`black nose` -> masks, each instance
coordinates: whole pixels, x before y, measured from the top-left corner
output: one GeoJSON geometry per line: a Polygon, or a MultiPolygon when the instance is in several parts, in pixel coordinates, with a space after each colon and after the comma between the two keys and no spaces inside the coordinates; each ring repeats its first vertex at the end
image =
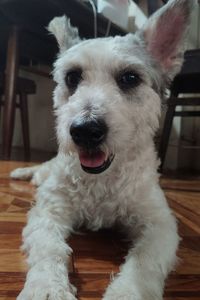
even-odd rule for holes
{"type": "Polygon", "coordinates": [[[106,124],[104,120],[100,119],[99,120],[95,120],[83,121],[80,122],[76,121],[73,122],[70,128],[70,133],[75,144],[81,147],[88,148],[95,148],[101,144],[105,139],[108,129],[106,124]]]}

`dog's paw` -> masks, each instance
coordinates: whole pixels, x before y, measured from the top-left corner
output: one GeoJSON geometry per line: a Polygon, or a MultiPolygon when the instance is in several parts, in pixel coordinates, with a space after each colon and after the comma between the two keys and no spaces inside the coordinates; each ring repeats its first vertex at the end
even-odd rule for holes
{"type": "Polygon", "coordinates": [[[29,168],[29,167],[25,168],[18,168],[14,170],[10,173],[10,177],[13,179],[24,180],[30,180],[32,178],[33,174],[32,167],[29,168]]]}
{"type": "Polygon", "coordinates": [[[121,282],[121,280],[117,279],[115,279],[108,287],[103,297],[103,300],[143,300],[136,288],[134,288],[133,284],[130,284],[125,282],[121,282]]]}
{"type": "Polygon", "coordinates": [[[31,179],[31,183],[36,186],[38,186],[42,184],[45,181],[49,174],[49,169],[40,167],[41,166],[33,166],[35,167],[18,168],[14,170],[10,173],[10,177],[13,179],[30,181],[31,179]]]}
{"type": "Polygon", "coordinates": [[[121,291],[120,289],[118,290],[108,290],[105,294],[103,298],[103,300],[142,300],[141,297],[140,297],[134,293],[134,291],[127,290],[125,291],[121,291]]]}
{"type": "Polygon", "coordinates": [[[108,287],[104,295],[102,300],[161,300],[163,299],[162,295],[160,295],[154,291],[154,293],[151,289],[151,291],[144,288],[139,287],[132,282],[128,281],[127,282],[119,280],[120,279],[115,279],[108,287]]]}
{"type": "Polygon", "coordinates": [[[24,288],[21,292],[17,298],[17,300],[77,300],[77,299],[73,294],[73,292],[77,289],[73,287],[71,285],[69,289],[56,285],[49,285],[43,284],[36,282],[38,283],[34,283],[26,284],[24,288]]]}

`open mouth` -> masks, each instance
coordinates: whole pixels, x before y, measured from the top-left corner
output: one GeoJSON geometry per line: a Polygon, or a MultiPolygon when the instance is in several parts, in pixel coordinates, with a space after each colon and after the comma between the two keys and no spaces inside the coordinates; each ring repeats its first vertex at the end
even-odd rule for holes
{"type": "Polygon", "coordinates": [[[103,172],[107,169],[108,169],[112,162],[114,158],[114,155],[112,154],[109,155],[99,149],[91,151],[81,149],[78,154],[79,154],[79,158],[81,165],[82,168],[85,172],[93,174],[98,174],[103,172]]]}

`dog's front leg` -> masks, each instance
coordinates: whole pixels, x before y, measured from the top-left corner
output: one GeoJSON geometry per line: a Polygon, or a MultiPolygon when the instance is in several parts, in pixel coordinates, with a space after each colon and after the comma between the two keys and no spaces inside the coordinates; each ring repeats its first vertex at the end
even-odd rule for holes
{"type": "MultiPolygon", "coordinates": [[[[176,252],[179,240],[177,230],[176,221],[166,204],[160,207],[152,207],[152,210],[148,209],[149,213],[140,235],[133,245],[133,248],[130,249],[125,262],[122,266],[120,272],[109,286],[103,298],[105,300],[161,300],[163,296],[164,281],[168,274],[173,268],[176,261],[176,252]]],[[[142,219],[142,210],[140,216],[142,219]]],[[[131,225],[129,229],[131,233],[131,225]]],[[[144,215],[146,208],[145,206],[144,215]]]]}
{"type": "Polygon", "coordinates": [[[72,216],[70,213],[70,207],[67,207],[67,202],[60,190],[56,191],[49,186],[43,187],[42,185],[37,194],[36,201],[37,199],[36,206],[31,209],[28,218],[28,223],[23,232],[23,241],[24,239],[23,249],[27,252],[29,269],[24,288],[16,300],[75,300],[74,293],[74,288],[70,285],[68,277],[67,262],[69,256],[71,252],[71,248],[67,244],[65,240],[70,234],[72,223],[72,216]]]}

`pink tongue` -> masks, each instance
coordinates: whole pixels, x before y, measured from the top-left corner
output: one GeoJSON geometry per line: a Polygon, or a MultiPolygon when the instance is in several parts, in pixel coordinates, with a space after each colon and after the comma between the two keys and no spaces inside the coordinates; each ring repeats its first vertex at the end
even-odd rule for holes
{"type": "Polygon", "coordinates": [[[80,161],[83,166],[93,168],[98,167],[102,165],[103,165],[104,161],[106,160],[106,156],[104,152],[100,151],[98,151],[98,152],[90,154],[86,152],[81,152],[79,153],[79,157],[80,161]]]}

